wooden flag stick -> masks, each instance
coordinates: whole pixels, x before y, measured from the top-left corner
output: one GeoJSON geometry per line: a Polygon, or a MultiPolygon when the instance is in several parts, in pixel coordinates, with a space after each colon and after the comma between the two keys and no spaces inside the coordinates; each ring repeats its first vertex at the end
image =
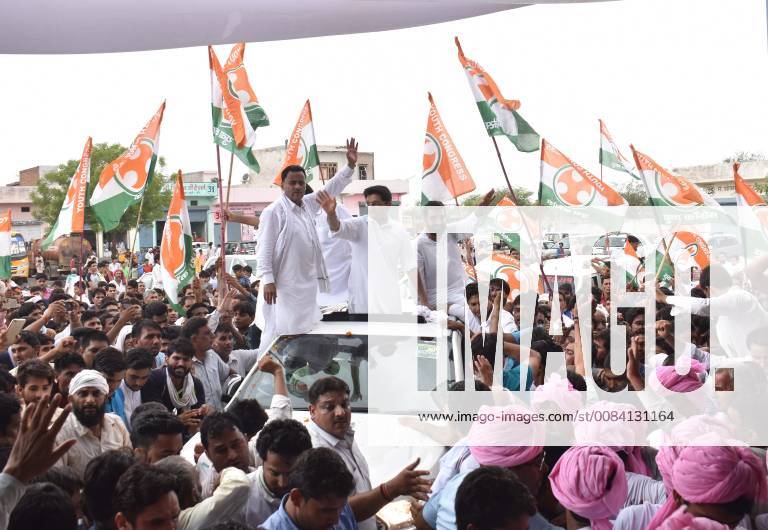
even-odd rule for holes
{"type": "MultiPolygon", "coordinates": [[[[129,273],[126,282],[131,279],[133,267],[133,254],[134,250],[138,237],[140,228],[141,216],[143,208],[144,197],[146,193],[146,189],[145,189],[141,199],[139,209],[137,215],[137,219],[134,237],[131,246],[129,254],[129,273]]],[[[138,265],[139,256],[137,254],[137,267],[138,265]]]]}
{"type": "Polygon", "coordinates": [[[219,191],[220,213],[220,226],[221,230],[220,234],[221,254],[220,253],[221,263],[218,272],[218,280],[219,301],[222,301],[225,291],[225,284],[223,274],[225,271],[226,264],[225,255],[225,232],[226,228],[223,217],[223,209],[224,205],[222,185],[221,165],[220,154],[220,148],[218,144],[216,144],[217,174],[217,178],[219,191]]]}
{"type": "Polygon", "coordinates": [[[231,183],[233,170],[234,152],[233,150],[231,153],[229,169],[227,189],[226,204],[228,210],[229,207],[230,197],[231,183]]]}

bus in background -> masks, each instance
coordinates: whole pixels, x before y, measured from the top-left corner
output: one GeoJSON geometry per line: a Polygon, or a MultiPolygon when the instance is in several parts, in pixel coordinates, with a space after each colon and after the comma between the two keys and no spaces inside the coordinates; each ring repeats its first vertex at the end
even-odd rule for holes
{"type": "Polygon", "coordinates": [[[11,237],[11,273],[12,277],[19,277],[28,278],[30,271],[30,261],[28,255],[25,241],[22,235],[16,232],[12,232],[11,237]]]}

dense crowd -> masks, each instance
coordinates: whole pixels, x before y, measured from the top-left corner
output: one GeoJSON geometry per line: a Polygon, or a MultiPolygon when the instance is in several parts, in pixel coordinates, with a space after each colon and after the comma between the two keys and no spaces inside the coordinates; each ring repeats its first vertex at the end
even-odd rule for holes
{"type": "MultiPolygon", "coordinates": [[[[237,266],[230,274],[198,264],[196,278],[179,293],[179,305],[170,304],[164,291],[110,269],[110,263],[93,263],[85,277],[51,281],[42,273],[23,284],[1,282],[6,304],[0,347],[0,529],[280,529],[375,528],[377,512],[397,498],[410,498],[413,521],[418,530],[569,529],[768,528],[765,452],[734,441],[736,418],[725,415],[683,415],[657,450],[641,434],[628,443],[625,422],[575,426],[572,445],[552,445],[534,424],[477,421],[460,441],[450,446],[433,469],[420,469],[418,461],[391,473],[392,479],[375,485],[352,426],[351,392],[345,380],[332,376],[316,378],[306,393],[310,419],[297,422],[283,364],[268,349],[276,336],[307,333],[319,322],[320,308],[343,300],[351,313],[392,311],[400,299],[369,298],[368,277],[381,261],[410,280],[422,317],[435,318],[437,297],[437,235],[421,234],[412,253],[404,227],[375,211],[353,219],[335,199],[349,182],[358,156],[354,138],[348,142],[347,165],[318,192],[309,192],[302,167],[289,166],[282,173],[283,195],[255,219],[225,211],[226,218],[259,226],[258,270],[237,266]],[[244,378],[255,369],[275,379],[270,404],[232,397],[244,378]],[[371,229],[384,244],[374,264],[367,245],[371,229]]],[[[553,300],[537,302],[529,331],[522,325],[521,303],[504,280],[493,280],[483,309],[478,285],[467,278],[464,265],[472,258],[458,233],[448,237],[448,327],[466,336],[473,355],[475,390],[532,389],[530,402],[499,405],[501,412],[523,414],[536,410],[649,410],[656,406],[639,396],[631,403],[613,406],[596,398],[599,390],[645,389],[646,371],[655,370],[662,385],[679,393],[695,392],[712,377],[719,392],[734,389],[733,371],[711,369],[713,343],[728,356],[762,369],[768,353],[768,314],[745,284],[760,285],[765,273],[764,259],[734,274],[716,263],[704,269],[687,297],[656,289],[656,319],[649,337],[642,308],[617,308],[626,336],[626,371],[611,370],[610,263],[594,262],[598,283],[592,291],[590,314],[579,316],[573,284],[561,283],[553,300]],[[690,371],[682,376],[675,371],[675,313],[691,310],[690,371]],[[750,318],[720,318],[710,330],[710,311],[719,306],[742,309],[750,318]],[[545,377],[547,362],[561,353],[567,378],[545,377]],[[501,381],[493,379],[498,348],[502,353],[501,381]],[[644,358],[647,340],[656,345],[654,359],[644,358]],[[530,349],[520,344],[523,331],[533,334],[530,349]],[[710,281],[716,273],[730,280],[730,287],[710,281]],[[584,341],[581,329],[592,329],[584,341]]],[[[365,189],[367,206],[391,206],[392,194],[382,185],[365,189]]],[[[144,259],[152,267],[156,261],[151,250],[144,259]]],[[[454,391],[467,387],[462,381],[451,384],[454,391]]],[[[490,205],[492,192],[480,204],[490,205]]]]}

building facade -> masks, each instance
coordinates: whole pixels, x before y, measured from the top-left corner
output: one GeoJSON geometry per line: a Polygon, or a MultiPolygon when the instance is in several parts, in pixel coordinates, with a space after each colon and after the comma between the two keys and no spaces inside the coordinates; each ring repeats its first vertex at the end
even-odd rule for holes
{"type": "Polygon", "coordinates": [[[48,229],[48,225],[34,216],[31,195],[41,177],[47,173],[55,170],[56,166],[38,166],[31,168],[19,171],[19,180],[0,188],[0,211],[11,210],[12,231],[20,233],[27,242],[43,237],[48,229]]]}
{"type": "MultiPolygon", "coordinates": [[[[735,203],[735,187],[733,177],[733,163],[719,163],[721,164],[694,166],[673,169],[673,173],[677,174],[694,183],[716,199],[735,203]]],[[[742,162],[738,173],[749,185],[753,186],[757,183],[765,184],[768,177],[768,160],[742,162]]]]}

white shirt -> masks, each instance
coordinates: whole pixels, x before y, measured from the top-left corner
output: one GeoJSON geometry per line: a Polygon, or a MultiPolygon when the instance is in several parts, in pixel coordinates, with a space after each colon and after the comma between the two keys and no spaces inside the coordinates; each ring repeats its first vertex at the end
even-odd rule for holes
{"type": "Polygon", "coordinates": [[[206,402],[212,406],[218,411],[223,411],[223,404],[221,400],[222,390],[222,386],[229,376],[230,372],[229,366],[212,350],[208,350],[202,363],[196,356],[193,359],[194,376],[201,381],[204,389],[206,402]]]}
{"type": "Polygon", "coordinates": [[[94,458],[107,451],[124,448],[132,448],[129,434],[120,417],[111,413],[105,413],[102,423],[101,437],[97,438],[89,429],[81,424],[73,414],[67,417],[61,430],[56,438],[56,446],[67,440],[75,439],[77,443],[56,462],[55,466],[70,467],[77,474],[79,478],[83,479],[86,466],[94,458]]]}
{"type": "MultiPolygon", "coordinates": [[[[448,308],[453,304],[465,304],[465,279],[466,275],[463,264],[458,243],[470,234],[447,233],[447,255],[448,259],[447,276],[447,296],[448,308]]],[[[435,308],[437,289],[436,281],[437,275],[437,259],[436,254],[437,242],[429,238],[426,234],[422,234],[417,241],[417,260],[419,272],[424,281],[429,305],[435,308]]]]}
{"type": "MultiPolygon", "coordinates": [[[[667,296],[667,303],[679,308],[690,310],[692,314],[703,316],[711,316],[716,320],[715,325],[716,337],[726,356],[731,357],[744,357],[748,355],[749,349],[746,342],[747,336],[755,329],[768,326],[768,314],[754,295],[741,288],[734,286],[724,294],[711,298],[706,298],[667,296]]],[[[677,312],[673,310],[673,315],[677,312]]]]}
{"type": "Polygon", "coordinates": [[[0,529],[6,529],[11,512],[23,495],[27,486],[11,475],[6,473],[0,473],[0,529]]]}
{"type": "Polygon", "coordinates": [[[152,265],[154,265],[155,260],[154,255],[154,253],[148,251],[145,255],[145,260],[149,262],[152,265]]]}
{"type": "Polygon", "coordinates": [[[398,314],[402,312],[399,285],[400,272],[407,272],[416,268],[416,261],[408,232],[398,222],[390,221],[383,224],[367,215],[342,221],[339,230],[331,233],[334,238],[349,240],[352,250],[352,268],[349,280],[349,313],[398,314]],[[369,234],[373,236],[374,246],[369,246],[369,234]],[[369,286],[369,277],[376,279],[369,286]]]}
{"type": "Polygon", "coordinates": [[[264,470],[263,466],[248,475],[250,486],[250,492],[244,510],[244,524],[249,528],[255,528],[260,525],[275,512],[279,509],[282,498],[274,495],[265,484],[263,476],[264,470]]]}
{"type": "MultiPolygon", "coordinates": [[[[141,404],[141,392],[132,390],[125,384],[125,380],[122,380],[120,386],[124,395],[124,413],[127,421],[130,423],[131,419],[132,411],[141,404]]],[[[129,428],[129,425],[125,426],[129,428]]]]}
{"type": "Polygon", "coordinates": [[[220,484],[211,495],[192,507],[182,510],[179,515],[177,530],[196,530],[208,528],[216,525],[221,522],[230,520],[242,511],[243,505],[247,500],[250,492],[250,482],[246,473],[239,469],[231,467],[222,470],[220,484]]]}
{"type": "MultiPolygon", "coordinates": [[[[344,439],[339,439],[325,431],[311,420],[307,426],[314,448],[321,447],[333,449],[342,459],[353,476],[355,483],[354,490],[351,495],[367,492],[372,489],[368,464],[354,439],[354,431],[350,429],[344,439]]],[[[371,518],[358,522],[360,530],[376,530],[375,518],[371,518]]]]}
{"type": "MultiPolygon", "coordinates": [[[[330,281],[330,292],[324,293],[318,290],[317,297],[318,306],[325,306],[341,304],[347,301],[351,267],[352,251],[348,241],[331,237],[326,214],[321,209],[316,216],[316,230],[327,268],[330,281]]],[[[352,217],[343,205],[338,204],[336,208],[336,214],[339,219],[351,219],[352,217]]]]}
{"type": "Polygon", "coordinates": [[[238,373],[241,377],[245,377],[249,372],[258,359],[258,349],[241,349],[231,351],[227,362],[228,366],[238,373]]]}
{"type": "Polygon", "coordinates": [[[662,481],[658,481],[644,475],[631,472],[627,472],[626,475],[628,490],[628,494],[624,506],[628,506],[646,503],[661,504],[665,502],[667,497],[666,490],[662,481]]]}
{"type": "MultiPolygon", "coordinates": [[[[321,315],[316,301],[320,272],[317,268],[317,260],[322,257],[316,255],[315,240],[317,236],[314,223],[320,208],[315,192],[304,196],[300,207],[283,195],[264,210],[260,216],[259,239],[256,274],[261,280],[257,310],[257,322],[262,330],[261,351],[277,336],[285,334],[301,334],[310,331],[320,319],[321,315]],[[266,304],[263,298],[264,285],[274,283],[277,290],[277,299],[275,304],[266,304]]],[[[351,181],[353,170],[346,165],[323,188],[330,196],[338,196],[351,181]]]]}

